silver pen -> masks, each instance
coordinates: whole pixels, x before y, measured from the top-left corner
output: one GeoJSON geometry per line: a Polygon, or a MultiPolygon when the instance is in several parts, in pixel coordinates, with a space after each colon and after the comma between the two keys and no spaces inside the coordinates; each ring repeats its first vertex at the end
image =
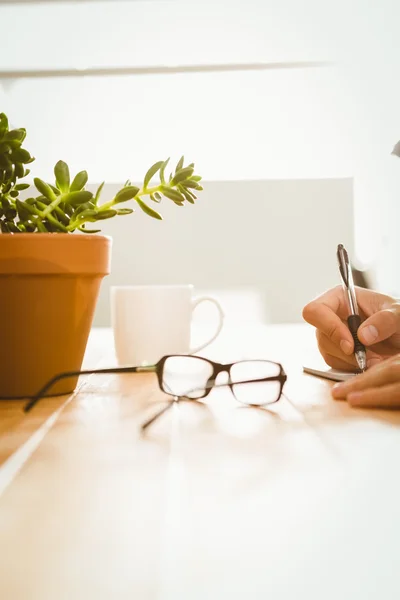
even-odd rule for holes
{"type": "Polygon", "coordinates": [[[364,345],[359,341],[357,333],[359,327],[361,323],[355,292],[352,271],[349,261],[348,254],[346,250],[342,244],[339,244],[337,250],[337,258],[344,291],[349,310],[349,315],[347,322],[350,331],[354,341],[354,353],[358,366],[361,371],[365,371],[366,367],[366,350],[364,345]]]}

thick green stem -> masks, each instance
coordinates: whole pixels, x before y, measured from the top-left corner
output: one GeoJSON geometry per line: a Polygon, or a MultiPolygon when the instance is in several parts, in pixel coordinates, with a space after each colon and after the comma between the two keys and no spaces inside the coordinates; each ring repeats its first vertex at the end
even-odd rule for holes
{"type": "MultiPolygon", "coordinates": [[[[54,212],[56,216],[57,214],[61,221],[60,222],[61,225],[66,226],[66,224],[62,222],[63,219],[68,221],[68,225],[69,224],[69,220],[66,215],[59,207],[55,207],[54,212]]],[[[52,217],[51,215],[45,216],[44,217],[45,213],[44,209],[42,213],[41,211],[40,214],[41,218],[46,218],[50,221],[52,217]]],[[[38,201],[37,204],[39,208],[44,207],[45,210],[48,206],[38,201]]],[[[54,223],[54,218],[53,221],[54,223]]]]}
{"type": "MultiPolygon", "coordinates": [[[[67,228],[54,217],[50,214],[45,215],[45,209],[41,214],[41,219],[45,218],[51,223],[62,231],[66,233],[68,232],[67,228]]],[[[47,209],[46,205],[42,204],[43,203],[37,202],[38,206],[40,209],[43,205],[47,209]]]]}
{"type": "Polygon", "coordinates": [[[47,205],[45,210],[44,210],[42,214],[42,218],[47,218],[50,213],[62,202],[63,195],[61,193],[56,199],[51,202],[51,204],[47,205]]]}
{"type": "Polygon", "coordinates": [[[45,228],[43,223],[40,217],[38,216],[36,219],[36,224],[39,231],[43,233],[48,233],[47,229],[45,228]]]}
{"type": "MultiPolygon", "coordinates": [[[[161,192],[161,184],[152,188],[141,188],[133,199],[139,198],[143,195],[148,195],[153,194],[156,192],[161,192]]],[[[115,196],[112,200],[98,207],[100,211],[108,210],[118,203],[115,202],[115,196]]]]}

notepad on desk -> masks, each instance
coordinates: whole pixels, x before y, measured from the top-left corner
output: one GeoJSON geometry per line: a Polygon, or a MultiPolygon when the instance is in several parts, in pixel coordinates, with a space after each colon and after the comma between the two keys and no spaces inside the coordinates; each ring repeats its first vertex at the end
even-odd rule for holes
{"type": "Polygon", "coordinates": [[[327,367],[319,369],[305,366],[303,366],[303,372],[319,377],[335,381],[345,381],[352,378],[358,374],[358,373],[339,370],[327,367]]]}

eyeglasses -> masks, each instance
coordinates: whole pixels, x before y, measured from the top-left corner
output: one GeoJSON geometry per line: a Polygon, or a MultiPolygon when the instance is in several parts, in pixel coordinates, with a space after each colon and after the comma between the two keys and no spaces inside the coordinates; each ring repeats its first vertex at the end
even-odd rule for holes
{"type": "MultiPolygon", "coordinates": [[[[228,386],[236,400],[245,405],[262,407],[276,402],[280,399],[287,376],[281,364],[274,362],[260,359],[252,360],[243,360],[227,364],[218,363],[202,357],[187,355],[168,355],[161,358],[155,365],[147,366],[125,367],[110,368],[60,373],[47,382],[35,396],[31,398],[24,408],[25,413],[30,411],[37,402],[46,395],[55,383],[65,378],[97,374],[118,374],[152,372],[156,373],[160,390],[176,399],[182,398],[196,400],[204,398],[216,387],[221,387],[215,383],[217,378],[221,373],[227,373],[228,381],[222,386],[228,386]]],[[[148,422],[146,427],[165,411],[169,407],[165,407],[159,414],[148,422]]]]}

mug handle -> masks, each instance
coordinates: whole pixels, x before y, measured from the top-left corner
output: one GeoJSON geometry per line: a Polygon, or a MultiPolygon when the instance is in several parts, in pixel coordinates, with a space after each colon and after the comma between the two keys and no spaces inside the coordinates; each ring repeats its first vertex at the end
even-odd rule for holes
{"type": "Polygon", "coordinates": [[[192,302],[192,314],[200,303],[205,302],[209,302],[213,303],[216,307],[218,311],[219,318],[219,322],[216,330],[212,337],[207,341],[199,346],[191,349],[189,351],[190,354],[194,354],[198,352],[207,346],[217,338],[222,329],[224,320],[224,313],[222,308],[219,302],[214,298],[210,296],[201,296],[203,297],[195,298],[192,302]]]}

